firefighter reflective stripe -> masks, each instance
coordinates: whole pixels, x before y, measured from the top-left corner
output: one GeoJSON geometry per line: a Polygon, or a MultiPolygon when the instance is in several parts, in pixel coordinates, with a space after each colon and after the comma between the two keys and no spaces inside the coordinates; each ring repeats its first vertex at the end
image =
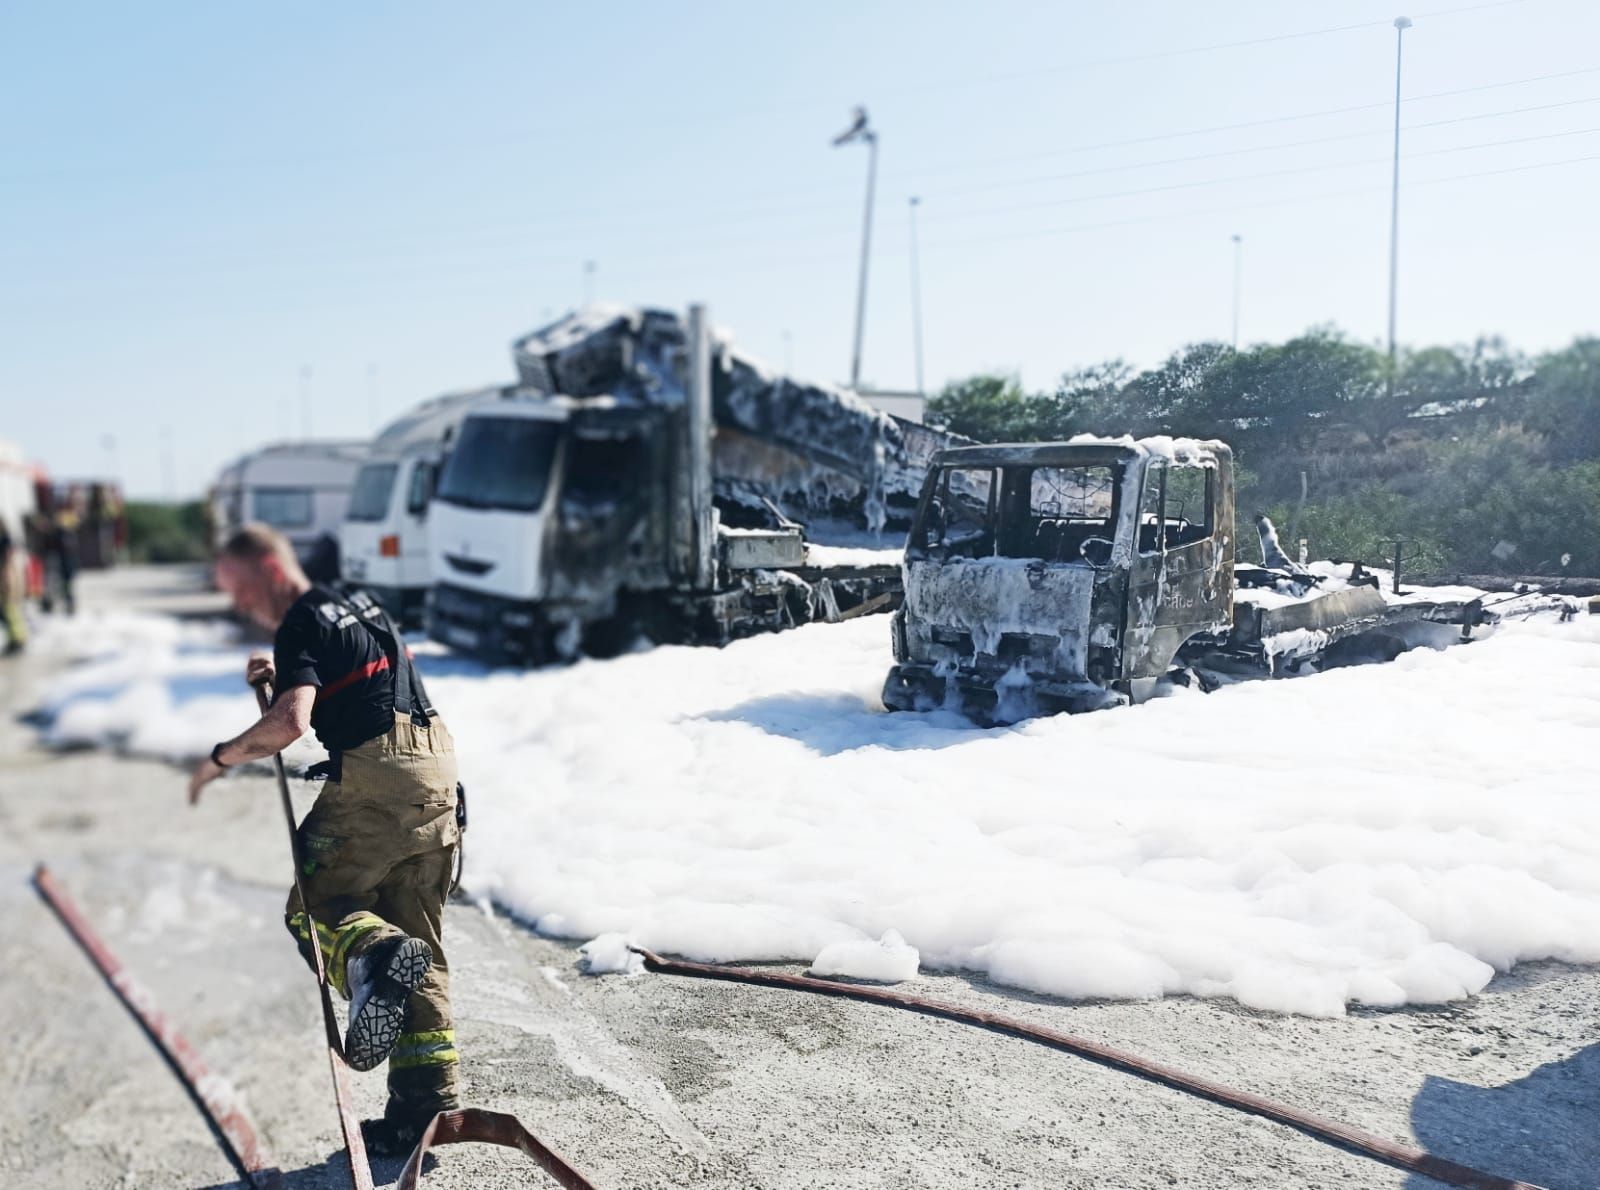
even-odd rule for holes
{"type": "Polygon", "coordinates": [[[390,1069],[401,1069],[450,1065],[458,1061],[453,1029],[401,1034],[389,1059],[390,1069]]]}
{"type": "Polygon", "coordinates": [[[339,991],[348,998],[349,992],[346,986],[346,966],[358,943],[369,934],[386,927],[386,923],[375,914],[368,912],[359,912],[342,920],[335,931],[336,938],[329,961],[329,977],[339,991]]]}
{"type": "MultiPolygon", "coordinates": [[[[369,934],[386,927],[386,923],[375,914],[363,911],[347,917],[334,930],[312,919],[323,956],[329,982],[341,995],[348,999],[349,993],[346,983],[346,970],[348,961],[358,943],[369,934]]],[[[306,925],[308,917],[302,912],[292,915],[289,924],[303,944],[310,945],[310,940],[306,925]]]]}
{"type": "MultiPolygon", "coordinates": [[[[327,966],[335,943],[335,935],[326,925],[309,918],[304,912],[298,912],[289,917],[290,926],[296,936],[304,946],[310,946],[310,937],[307,927],[308,919],[314,923],[325,966],[327,966]]],[[[311,957],[308,952],[306,956],[308,963],[311,957]]]]}

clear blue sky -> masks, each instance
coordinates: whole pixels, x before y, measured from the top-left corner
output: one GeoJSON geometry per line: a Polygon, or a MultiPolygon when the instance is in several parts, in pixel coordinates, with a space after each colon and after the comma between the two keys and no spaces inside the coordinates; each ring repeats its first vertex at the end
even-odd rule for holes
{"type": "Polygon", "coordinates": [[[920,195],[927,383],[998,367],[1043,387],[1065,368],[1118,356],[1150,364],[1184,342],[1231,335],[1232,233],[1243,235],[1243,339],[1279,339],[1324,322],[1375,342],[1385,328],[1395,14],[1406,11],[1400,308],[1402,342],[1460,342],[1493,331],[1532,351],[1600,330],[1600,6],[1589,0],[1396,4],[1186,0],[1132,3],[608,3],[98,4],[10,0],[0,25],[0,431],[63,476],[116,470],[135,495],[167,491],[161,444],[170,433],[176,494],[197,494],[229,456],[301,429],[301,368],[309,367],[313,433],[353,437],[437,391],[510,379],[509,340],[584,297],[584,261],[595,260],[598,298],[676,306],[703,299],[746,348],[810,377],[847,376],[866,151],[829,146],[855,103],[866,103],[883,139],[864,376],[881,387],[913,384],[907,201],[920,195]]]}

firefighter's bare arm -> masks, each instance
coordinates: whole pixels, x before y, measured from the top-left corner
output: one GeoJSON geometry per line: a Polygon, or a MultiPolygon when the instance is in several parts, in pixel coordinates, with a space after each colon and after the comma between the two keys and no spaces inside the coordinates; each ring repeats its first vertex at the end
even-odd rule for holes
{"type": "Polygon", "coordinates": [[[212,756],[195,767],[189,783],[189,802],[196,805],[204,787],[230,767],[277,753],[301,737],[309,727],[316,688],[307,684],[278,692],[272,705],[257,723],[233,739],[217,746],[212,756]]]}

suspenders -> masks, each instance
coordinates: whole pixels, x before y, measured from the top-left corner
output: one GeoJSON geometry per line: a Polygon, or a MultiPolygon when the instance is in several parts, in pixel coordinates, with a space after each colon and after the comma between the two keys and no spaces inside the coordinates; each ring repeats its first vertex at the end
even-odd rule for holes
{"type": "Polygon", "coordinates": [[[427,726],[428,717],[435,711],[420,681],[405,645],[384,609],[364,592],[358,590],[349,592],[336,592],[350,612],[377,642],[394,674],[394,708],[397,714],[409,716],[417,726],[427,726]]]}

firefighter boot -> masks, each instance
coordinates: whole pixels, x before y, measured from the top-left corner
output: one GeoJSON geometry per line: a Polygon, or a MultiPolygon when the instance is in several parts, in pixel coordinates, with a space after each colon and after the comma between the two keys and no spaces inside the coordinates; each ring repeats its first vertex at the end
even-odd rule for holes
{"type": "Polygon", "coordinates": [[[345,1055],[348,1066],[357,1071],[368,1071],[386,1061],[402,1033],[409,996],[424,979],[433,961],[433,953],[427,942],[405,935],[378,941],[348,961],[346,985],[350,993],[349,1023],[345,1039],[345,1055]]]}

